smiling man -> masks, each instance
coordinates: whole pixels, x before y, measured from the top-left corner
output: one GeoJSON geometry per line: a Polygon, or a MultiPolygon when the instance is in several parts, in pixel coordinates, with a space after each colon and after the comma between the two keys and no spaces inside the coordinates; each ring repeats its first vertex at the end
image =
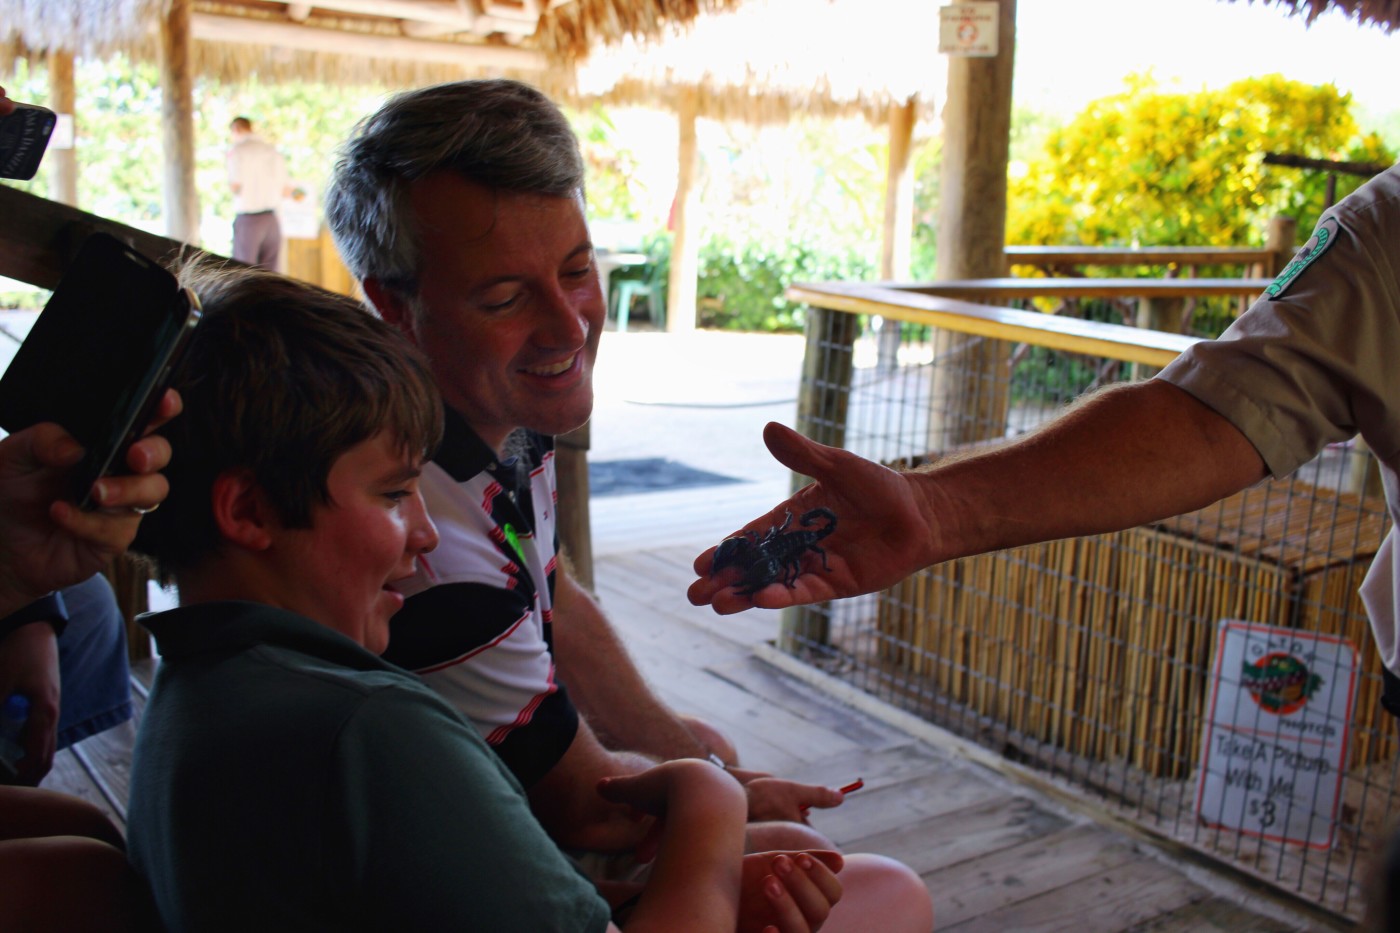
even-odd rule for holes
{"type": "MultiPolygon", "coordinates": [[[[594,600],[570,577],[556,552],[556,486],[553,436],[583,425],[591,413],[593,368],[606,311],[585,216],[583,163],[573,130],[557,107],[533,88],[507,80],[452,83],[399,95],[363,122],[344,149],[327,197],[327,218],[343,256],[378,312],[410,338],[429,359],[447,408],[445,441],[423,476],[424,494],[443,541],[407,590],[411,598],[395,620],[388,658],[420,675],[471,719],[526,787],[537,815],[563,845],[611,853],[631,849],[642,830],[626,813],[601,801],[593,789],[602,776],[636,772],[656,761],[696,756],[730,768],[734,752],[717,732],[668,708],[650,690],[594,600]]],[[[729,768],[748,791],[751,820],[773,821],[752,829],[764,847],[821,845],[827,842],[803,823],[804,808],[834,806],[843,799],[837,791],[729,768]]]]}

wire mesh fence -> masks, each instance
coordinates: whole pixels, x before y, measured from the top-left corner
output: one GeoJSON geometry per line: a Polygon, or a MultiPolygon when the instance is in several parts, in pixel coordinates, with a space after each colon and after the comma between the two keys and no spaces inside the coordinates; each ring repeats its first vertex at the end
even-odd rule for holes
{"type": "MultiPolygon", "coordinates": [[[[893,705],[1058,778],[1118,814],[1343,916],[1359,916],[1368,864],[1396,818],[1397,722],[1380,706],[1381,669],[1357,590],[1389,524],[1372,456],[1358,441],[1332,446],[1291,477],[1270,480],[1195,513],[1112,534],[1058,541],[935,565],[876,595],[804,609],[787,619],[785,649],[893,705]]],[[[904,467],[1027,433],[1093,388],[1150,376],[1141,364],[914,324],[872,329],[854,314],[824,311],[810,315],[800,430],[883,463],[904,467]]]]}

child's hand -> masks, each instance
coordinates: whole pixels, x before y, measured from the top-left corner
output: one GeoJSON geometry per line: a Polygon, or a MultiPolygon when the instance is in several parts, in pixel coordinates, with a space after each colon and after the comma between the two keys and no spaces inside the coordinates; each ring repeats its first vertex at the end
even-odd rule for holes
{"type": "Polygon", "coordinates": [[[603,798],[613,803],[627,805],[643,813],[663,817],[675,803],[680,793],[693,794],[699,799],[718,797],[722,799],[735,798],[743,801],[742,789],[727,773],[706,762],[695,759],[680,759],[663,763],[636,774],[605,777],[598,782],[597,791],[603,798]]]}
{"type": "Polygon", "coordinates": [[[843,889],[836,875],[843,865],[842,857],[834,851],[813,850],[801,852],[766,852],[744,856],[737,933],[810,933],[820,928],[827,918],[832,907],[840,898],[843,889]]]}

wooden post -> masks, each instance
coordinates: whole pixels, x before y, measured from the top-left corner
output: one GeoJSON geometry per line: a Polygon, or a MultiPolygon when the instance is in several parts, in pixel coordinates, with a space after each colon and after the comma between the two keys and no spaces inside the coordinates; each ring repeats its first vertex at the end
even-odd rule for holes
{"type": "MultiPolygon", "coordinates": [[[[48,54],[49,105],[56,114],[70,114],[76,121],[76,97],[73,52],[52,49],[48,54]]],[[[51,148],[46,155],[46,161],[50,169],[50,199],[73,206],[78,206],[76,148],[61,149],[51,148]]]]}
{"type": "Polygon", "coordinates": [[[698,271],[698,192],[697,188],[698,160],[696,125],[698,117],[698,92],[693,88],[686,88],[682,93],[677,113],[679,138],[677,183],[673,216],[673,241],[668,284],[666,326],[668,332],[681,333],[693,331],[696,325],[696,302],[698,271]]]}
{"type": "Polygon", "coordinates": [[[880,278],[887,280],[903,280],[909,275],[913,222],[912,139],[916,116],[916,98],[911,97],[902,104],[891,105],[889,116],[889,142],[880,264],[880,278]]]}
{"type": "MultiPolygon", "coordinates": [[[[997,56],[949,58],[940,197],[937,274],[941,280],[1005,276],[1005,227],[1015,34],[1016,0],[1000,0],[997,56]]],[[[945,348],[939,351],[942,362],[935,370],[929,431],[930,447],[937,452],[1003,434],[1006,419],[1010,348],[1005,342],[949,336],[945,348]]]]}
{"type": "Polygon", "coordinates": [[[1287,215],[1277,215],[1270,220],[1267,229],[1265,247],[1273,253],[1273,266],[1263,277],[1277,276],[1291,259],[1296,249],[1297,219],[1287,215]]]}
{"type": "MultiPolygon", "coordinates": [[[[1180,298],[1162,298],[1142,297],[1138,299],[1135,317],[1135,325],[1140,328],[1176,334],[1183,332],[1185,320],[1185,301],[1180,298]]],[[[1159,368],[1141,364],[1133,364],[1134,379],[1147,379],[1159,372],[1159,368]]]]}
{"type": "MultiPolygon", "coordinates": [[[[844,447],[853,368],[854,344],[859,334],[859,319],[856,315],[809,305],[806,315],[804,360],[798,399],[797,430],[819,443],[837,447],[844,447]]],[[[780,646],[792,653],[804,646],[828,644],[830,635],[830,603],[784,609],[780,617],[780,646]]],[[[794,492],[811,481],[810,477],[793,474],[791,487],[794,492]]]]}
{"type": "MultiPolygon", "coordinates": [[[[912,138],[916,114],[916,98],[911,97],[904,103],[891,106],[889,114],[889,143],[879,276],[885,280],[903,280],[909,277],[913,229],[913,192],[911,166],[912,138]]],[[[900,339],[900,325],[898,321],[884,320],[879,329],[877,353],[880,371],[892,371],[897,365],[897,355],[900,339]]]]}
{"type": "Polygon", "coordinates": [[[195,140],[192,80],[190,61],[191,23],[191,0],[170,0],[168,13],[160,22],[160,58],[162,101],[162,124],[165,167],[164,180],[164,204],[167,234],[172,238],[196,245],[200,242],[199,229],[200,212],[195,182],[195,140]]]}
{"type": "Polygon", "coordinates": [[[594,592],[594,566],[591,542],[590,491],[587,456],[590,445],[590,423],[586,423],[573,431],[556,437],[556,470],[558,486],[558,531],[562,551],[567,559],[573,578],[590,593],[594,592]]]}

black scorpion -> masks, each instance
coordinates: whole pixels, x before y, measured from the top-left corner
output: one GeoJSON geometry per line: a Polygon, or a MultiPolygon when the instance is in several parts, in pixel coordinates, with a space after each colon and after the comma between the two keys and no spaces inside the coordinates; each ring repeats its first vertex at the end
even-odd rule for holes
{"type": "Polygon", "coordinates": [[[713,560],[711,577],[728,566],[738,566],[744,574],[738,583],[740,595],[750,595],[778,580],[790,589],[801,572],[801,556],[808,551],[813,551],[821,556],[823,570],[829,570],[825,551],[815,543],[834,531],[838,518],[831,510],[819,507],[804,513],[800,520],[801,530],[787,531],[792,522],[792,513],[788,511],[782,524],[771,527],[762,537],[752,531],[726,538],[717,547],[713,560]],[[826,518],[826,524],[816,528],[809,528],[819,518],[826,518]]]}

